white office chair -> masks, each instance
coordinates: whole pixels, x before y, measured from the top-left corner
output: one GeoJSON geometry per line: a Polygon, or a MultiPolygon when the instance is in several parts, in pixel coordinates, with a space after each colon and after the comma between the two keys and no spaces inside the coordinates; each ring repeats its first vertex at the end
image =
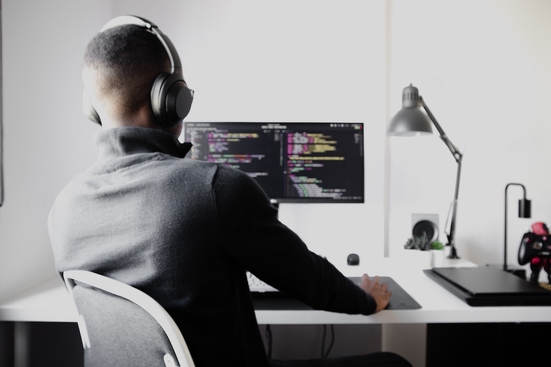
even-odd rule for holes
{"type": "Polygon", "coordinates": [[[74,270],[63,273],[67,288],[75,304],[79,317],[78,323],[84,349],[85,367],[121,366],[143,367],[195,367],[194,363],[180,330],[166,310],[152,298],[140,290],[110,278],[89,271],[74,270]]]}

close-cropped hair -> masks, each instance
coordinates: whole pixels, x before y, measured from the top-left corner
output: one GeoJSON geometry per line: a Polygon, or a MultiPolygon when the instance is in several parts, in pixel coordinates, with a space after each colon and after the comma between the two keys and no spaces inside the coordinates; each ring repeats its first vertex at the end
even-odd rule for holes
{"type": "Polygon", "coordinates": [[[156,35],[139,26],[133,25],[121,25],[99,33],[88,43],[84,57],[84,67],[97,72],[97,84],[99,88],[100,98],[108,98],[111,102],[116,103],[120,112],[124,114],[130,114],[135,112],[150,100],[150,92],[154,81],[159,74],[170,71],[170,63],[167,52],[156,35]]]}

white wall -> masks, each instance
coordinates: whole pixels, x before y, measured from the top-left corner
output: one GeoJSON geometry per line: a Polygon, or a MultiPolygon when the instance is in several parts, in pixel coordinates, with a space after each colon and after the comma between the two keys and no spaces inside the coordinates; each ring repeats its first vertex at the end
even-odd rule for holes
{"type": "MultiPolygon", "coordinates": [[[[549,101],[551,94],[551,51],[549,47],[551,3],[545,0],[470,0],[458,2],[392,0],[390,111],[394,114],[401,106],[401,90],[410,83],[414,84],[451,140],[464,154],[458,209],[456,239],[459,255],[480,264],[502,263],[504,222],[504,189],[509,182],[520,182],[526,186],[528,198],[532,200],[532,219],[517,219],[517,202],[522,196],[522,188],[514,187],[509,188],[509,263],[516,264],[516,255],[522,235],[534,221],[551,222],[551,197],[547,180],[551,146],[547,141],[551,131],[549,101]]],[[[399,250],[409,235],[411,213],[436,213],[440,215],[440,228],[444,226],[455,183],[456,164],[447,148],[436,135],[430,137],[410,139],[390,138],[390,182],[389,241],[391,252],[399,250]]]]}
{"type": "Polygon", "coordinates": [[[59,0],[46,2],[38,0],[4,0],[2,4],[3,38],[3,52],[5,191],[5,202],[0,211],[0,298],[17,292],[55,274],[46,223],[47,215],[54,198],[68,180],[93,162],[96,156],[90,136],[97,129],[83,117],[81,110],[82,91],[81,72],[81,60],[86,43],[97,31],[98,25],[111,15],[110,1],[81,1],[59,0]]]}

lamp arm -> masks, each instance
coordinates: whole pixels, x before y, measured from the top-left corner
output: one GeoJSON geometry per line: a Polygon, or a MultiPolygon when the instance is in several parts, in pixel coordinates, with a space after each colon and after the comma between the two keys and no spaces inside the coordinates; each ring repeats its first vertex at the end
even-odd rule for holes
{"type": "Polygon", "coordinates": [[[439,133],[441,138],[448,148],[453,156],[457,164],[457,169],[455,187],[454,198],[452,206],[450,229],[448,236],[448,244],[451,248],[449,258],[459,258],[456,252],[455,241],[455,233],[456,221],[457,207],[462,161],[463,155],[457,148],[448,138],[444,131],[428,107],[423,98],[419,96],[420,103],[439,133]]]}
{"type": "Polygon", "coordinates": [[[450,246],[450,253],[448,257],[454,259],[459,258],[456,251],[455,242],[455,232],[456,222],[457,206],[460,180],[461,170],[462,156],[460,155],[458,160],[455,188],[454,198],[452,210],[450,228],[450,232],[448,235],[448,243],[450,246]]]}
{"type": "Polygon", "coordinates": [[[421,95],[419,99],[422,106],[438,131],[440,135],[440,137],[444,142],[452,154],[457,163],[460,164],[462,158],[462,154],[457,148],[449,139],[440,125],[430,110],[421,95]]]}

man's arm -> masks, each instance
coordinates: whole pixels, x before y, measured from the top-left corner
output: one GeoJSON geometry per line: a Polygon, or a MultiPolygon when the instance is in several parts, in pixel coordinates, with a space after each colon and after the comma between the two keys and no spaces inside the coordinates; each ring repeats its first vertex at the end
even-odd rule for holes
{"type": "Polygon", "coordinates": [[[242,172],[221,167],[214,182],[214,192],[218,213],[219,224],[226,235],[223,246],[238,263],[265,282],[315,308],[330,311],[354,314],[370,314],[385,306],[385,298],[382,286],[377,282],[368,282],[363,290],[341,274],[336,268],[325,259],[311,252],[300,238],[277,219],[277,211],[271,204],[267,196],[255,181],[242,172]]]}

